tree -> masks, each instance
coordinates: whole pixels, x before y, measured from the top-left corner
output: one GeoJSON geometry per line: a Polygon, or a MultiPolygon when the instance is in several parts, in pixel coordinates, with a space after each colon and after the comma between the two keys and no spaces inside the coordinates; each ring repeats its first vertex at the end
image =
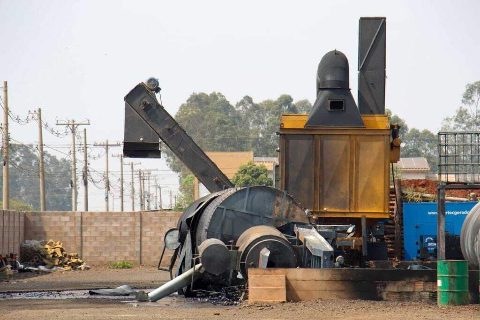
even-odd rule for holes
{"type": "MultiPolygon", "coordinates": [[[[15,199],[35,209],[39,209],[40,205],[39,192],[39,175],[38,171],[39,165],[39,158],[35,148],[23,145],[15,144],[11,144],[10,167],[10,195],[11,199],[15,199]]],[[[46,205],[48,210],[68,211],[71,210],[71,189],[70,185],[71,173],[71,166],[69,161],[65,159],[59,159],[45,151],[44,154],[46,205]]],[[[3,194],[3,184],[0,184],[0,194],[3,194]]],[[[0,161],[3,161],[3,156],[0,154],[0,161]]]]}
{"type": "MultiPolygon", "coordinates": [[[[267,100],[257,103],[249,96],[245,96],[233,107],[221,93],[215,92],[210,94],[202,93],[193,93],[185,103],[180,106],[175,118],[196,143],[205,151],[253,151],[256,156],[276,156],[276,150],[278,146],[278,137],[275,132],[279,129],[281,115],[285,113],[309,113],[312,104],[307,100],[301,100],[294,103],[292,96],[284,94],[280,96],[275,100],[267,100]]],[[[164,149],[169,167],[180,175],[181,194],[179,203],[184,206],[193,200],[193,180],[190,188],[185,183],[190,172],[173,154],[169,149],[164,149]]]]}
{"type": "Polygon", "coordinates": [[[394,123],[400,126],[399,134],[402,141],[401,157],[425,157],[430,167],[431,171],[436,172],[438,171],[438,160],[437,139],[434,133],[426,129],[421,131],[415,128],[409,129],[405,121],[405,120],[394,114],[389,110],[387,108],[386,113],[389,117],[389,121],[392,125],[394,123]]]}
{"type": "Polygon", "coordinates": [[[401,151],[402,157],[425,157],[430,167],[431,171],[436,172],[438,171],[438,159],[437,138],[435,134],[430,131],[426,129],[421,131],[415,128],[413,128],[408,131],[404,137],[404,143],[401,151]]]}
{"type": "Polygon", "coordinates": [[[298,111],[298,113],[303,114],[309,114],[313,107],[309,100],[305,99],[304,99],[296,102],[295,105],[298,111]]]}
{"type": "Polygon", "coordinates": [[[173,209],[178,211],[187,207],[193,202],[194,198],[194,175],[190,173],[190,174],[180,178],[180,185],[179,190],[181,194],[180,195],[177,199],[176,207],[173,209]]]}
{"type": "MultiPolygon", "coordinates": [[[[248,147],[243,139],[240,128],[240,118],[237,111],[221,93],[214,92],[208,95],[204,93],[193,93],[185,103],[181,105],[175,117],[176,121],[180,124],[197,144],[205,151],[245,151],[248,147]]],[[[167,162],[172,170],[178,173],[181,173],[182,177],[187,176],[189,172],[170,150],[164,148],[164,151],[167,156],[167,162]]]]}
{"type": "Polygon", "coordinates": [[[405,120],[394,114],[392,114],[392,111],[388,109],[386,109],[386,113],[389,119],[389,123],[391,124],[395,124],[399,125],[400,128],[399,131],[400,138],[405,138],[405,136],[409,130],[408,126],[405,121],[405,120]]]}
{"type": "Polygon", "coordinates": [[[479,131],[480,129],[480,80],[471,84],[467,84],[466,89],[462,97],[462,104],[456,111],[455,115],[450,117],[445,118],[442,123],[442,131],[479,131]]]}
{"type": "Polygon", "coordinates": [[[232,180],[235,186],[239,187],[246,186],[256,186],[254,185],[273,186],[273,180],[268,177],[268,172],[267,168],[263,165],[256,165],[251,161],[246,164],[240,166],[238,172],[234,176],[232,180]]]}
{"type": "MultiPolygon", "coordinates": [[[[26,212],[31,211],[29,212],[34,211],[34,208],[30,205],[19,200],[15,199],[10,199],[9,202],[9,206],[10,210],[19,211],[24,211],[26,212]]],[[[3,201],[0,201],[0,206],[3,207],[3,201]]]]}

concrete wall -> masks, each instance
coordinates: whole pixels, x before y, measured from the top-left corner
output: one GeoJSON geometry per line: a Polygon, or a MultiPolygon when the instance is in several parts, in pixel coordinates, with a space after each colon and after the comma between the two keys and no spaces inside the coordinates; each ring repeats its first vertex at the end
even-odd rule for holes
{"type": "MultiPolygon", "coordinates": [[[[19,253],[19,244],[25,240],[47,240],[52,239],[63,242],[68,252],[77,252],[89,265],[101,265],[125,260],[144,265],[157,265],[163,246],[163,238],[166,231],[176,226],[181,212],[165,212],[156,211],[134,212],[29,212],[21,213],[9,211],[0,216],[0,220],[3,224],[1,230],[8,230],[2,232],[0,248],[11,246],[11,252],[19,253]]],[[[172,252],[167,250],[164,265],[168,264],[172,252]]]]}
{"type": "Polygon", "coordinates": [[[17,212],[11,211],[0,210],[0,255],[7,255],[10,253],[19,253],[20,245],[24,240],[24,213],[17,212]]]}

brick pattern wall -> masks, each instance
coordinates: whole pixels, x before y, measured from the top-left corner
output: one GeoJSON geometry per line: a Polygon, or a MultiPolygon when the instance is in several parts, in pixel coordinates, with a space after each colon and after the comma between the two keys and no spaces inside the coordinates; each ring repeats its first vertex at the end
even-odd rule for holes
{"type": "MultiPolygon", "coordinates": [[[[142,225],[141,232],[142,236],[141,240],[141,251],[142,263],[148,265],[157,265],[164,243],[163,239],[166,231],[177,226],[177,221],[181,214],[177,212],[142,212],[142,225]]],[[[167,249],[165,252],[165,256],[162,264],[167,265],[169,264],[172,252],[167,249]]]]}
{"type": "Polygon", "coordinates": [[[25,212],[25,240],[50,240],[48,239],[60,240],[66,248],[68,252],[78,252],[79,244],[80,240],[77,236],[77,218],[80,213],[68,212],[51,212],[48,211],[44,212],[25,212]]]}
{"type": "Polygon", "coordinates": [[[24,240],[24,213],[12,211],[0,210],[0,255],[7,255],[10,253],[19,253],[20,245],[24,240]]]}
{"type": "MultiPolygon", "coordinates": [[[[147,211],[149,212],[25,212],[25,240],[44,240],[53,239],[63,242],[68,252],[77,252],[89,265],[103,265],[121,261],[130,261],[137,264],[150,265],[157,265],[163,246],[163,239],[165,232],[177,225],[177,221],[182,212],[147,211]]],[[[166,266],[169,262],[172,252],[167,250],[163,261],[166,266]]]]}

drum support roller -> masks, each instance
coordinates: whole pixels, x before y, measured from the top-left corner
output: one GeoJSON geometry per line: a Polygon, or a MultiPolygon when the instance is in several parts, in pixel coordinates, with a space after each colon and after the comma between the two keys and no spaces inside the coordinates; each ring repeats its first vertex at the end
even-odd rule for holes
{"type": "Polygon", "coordinates": [[[463,224],[461,231],[460,240],[462,253],[465,259],[468,261],[470,266],[477,269],[479,267],[480,251],[480,212],[480,203],[479,203],[473,207],[467,216],[463,224]]]}

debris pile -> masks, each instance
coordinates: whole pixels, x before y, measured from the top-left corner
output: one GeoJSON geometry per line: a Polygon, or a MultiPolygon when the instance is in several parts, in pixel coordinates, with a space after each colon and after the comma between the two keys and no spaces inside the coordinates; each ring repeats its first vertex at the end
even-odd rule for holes
{"type": "Polygon", "coordinates": [[[239,285],[237,286],[233,286],[221,288],[220,292],[199,290],[195,291],[195,297],[190,299],[190,301],[201,302],[207,302],[216,305],[228,306],[237,305],[244,299],[245,289],[245,285],[239,285]]]}
{"type": "Polygon", "coordinates": [[[43,247],[43,253],[42,258],[45,265],[48,269],[55,267],[62,267],[66,270],[84,270],[86,267],[83,260],[79,258],[77,253],[67,253],[63,245],[60,241],[49,240],[43,247]]]}
{"type": "Polygon", "coordinates": [[[89,268],[82,259],[80,259],[77,253],[68,253],[60,241],[49,240],[43,245],[38,241],[30,240],[21,245],[21,261],[32,267],[41,267],[52,270],[63,270],[67,271],[72,270],[84,270],[89,268]]]}

